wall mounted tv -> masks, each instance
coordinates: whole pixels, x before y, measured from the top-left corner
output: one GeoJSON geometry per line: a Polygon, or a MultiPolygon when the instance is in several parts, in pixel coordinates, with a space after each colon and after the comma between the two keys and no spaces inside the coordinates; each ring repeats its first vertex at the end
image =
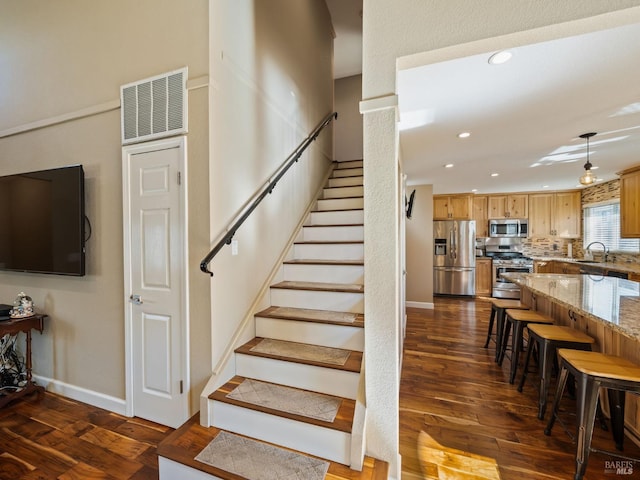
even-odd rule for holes
{"type": "Polygon", "coordinates": [[[0,176],[0,270],[26,272],[81,276],[85,274],[85,248],[84,173],[81,165],[4,176],[0,176]]]}

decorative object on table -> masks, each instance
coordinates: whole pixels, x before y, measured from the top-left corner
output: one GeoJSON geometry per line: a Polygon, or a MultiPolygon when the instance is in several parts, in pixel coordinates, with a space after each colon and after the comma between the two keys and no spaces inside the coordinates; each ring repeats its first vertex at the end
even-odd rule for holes
{"type": "Polygon", "coordinates": [[[29,317],[34,314],[34,306],[32,298],[24,293],[25,292],[20,292],[16,298],[14,302],[13,307],[10,313],[11,318],[20,318],[29,317]]]}

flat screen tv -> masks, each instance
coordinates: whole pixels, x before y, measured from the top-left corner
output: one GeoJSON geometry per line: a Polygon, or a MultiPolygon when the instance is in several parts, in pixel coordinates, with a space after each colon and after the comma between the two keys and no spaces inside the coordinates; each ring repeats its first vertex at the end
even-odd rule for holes
{"type": "Polygon", "coordinates": [[[81,276],[85,274],[85,246],[84,173],[81,165],[4,176],[0,176],[0,270],[81,276]]]}

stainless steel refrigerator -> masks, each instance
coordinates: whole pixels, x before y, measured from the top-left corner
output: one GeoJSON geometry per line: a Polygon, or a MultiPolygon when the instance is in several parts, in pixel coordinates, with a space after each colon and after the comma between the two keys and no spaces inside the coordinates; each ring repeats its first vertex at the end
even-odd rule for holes
{"type": "Polygon", "coordinates": [[[475,238],[476,226],[475,221],[467,221],[447,220],[445,221],[434,221],[434,294],[449,295],[475,295],[475,238]]]}

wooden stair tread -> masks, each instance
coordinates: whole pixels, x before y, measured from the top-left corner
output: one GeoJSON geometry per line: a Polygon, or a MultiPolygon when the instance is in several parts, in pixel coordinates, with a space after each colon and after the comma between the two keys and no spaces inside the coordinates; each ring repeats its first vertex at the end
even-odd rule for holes
{"type": "Polygon", "coordinates": [[[364,266],[364,260],[338,260],[316,259],[290,259],[282,263],[287,264],[310,265],[337,265],[360,266],[364,266]]]}
{"type": "MultiPolygon", "coordinates": [[[[199,424],[199,417],[197,413],[188,421],[159,444],[157,451],[158,455],[189,467],[226,480],[242,480],[237,476],[195,460],[196,456],[206,447],[221,430],[214,427],[204,427],[199,424]]],[[[347,466],[334,462],[330,462],[327,477],[333,480],[378,480],[387,478],[389,466],[387,462],[380,461],[367,456],[365,458],[362,472],[353,471],[347,466]]]]}
{"type": "Polygon", "coordinates": [[[305,228],[320,227],[326,228],[324,227],[362,227],[365,225],[361,223],[357,223],[355,224],[316,224],[306,225],[302,226],[305,228]]]}
{"type": "Polygon", "coordinates": [[[307,240],[303,241],[295,242],[294,245],[306,245],[304,244],[311,245],[315,244],[326,245],[338,245],[359,244],[363,244],[365,241],[351,240],[338,241],[332,240],[307,240]]]}
{"type": "MultiPolygon", "coordinates": [[[[364,327],[364,315],[359,313],[354,313],[355,319],[353,322],[342,322],[329,319],[315,318],[311,319],[303,315],[304,309],[300,309],[291,307],[274,307],[272,306],[255,314],[255,316],[259,317],[292,320],[316,323],[322,323],[340,325],[359,327],[364,327]]],[[[344,312],[338,312],[317,310],[320,312],[325,312],[329,315],[339,313],[346,313],[344,312]]]]}
{"type": "MultiPolygon", "coordinates": [[[[329,198],[319,198],[318,201],[329,201],[336,200],[355,199],[362,199],[365,197],[362,195],[357,195],[355,196],[333,197],[329,198]]],[[[339,188],[346,188],[344,187],[336,187],[339,188]]]]}
{"type": "Polygon", "coordinates": [[[343,212],[358,211],[362,211],[365,209],[361,208],[350,208],[346,209],[337,209],[317,210],[312,210],[311,213],[317,213],[336,212],[343,212]]]}
{"type": "MultiPolygon", "coordinates": [[[[355,401],[350,399],[338,397],[326,394],[321,394],[326,396],[340,399],[341,401],[336,417],[333,422],[329,422],[258,405],[227,397],[228,394],[243,382],[247,378],[236,375],[231,380],[211,394],[208,398],[214,400],[257,411],[293,420],[344,432],[351,433],[355,408],[355,401]]],[[[258,380],[263,383],[272,383],[261,380],[258,380]]],[[[296,388],[288,386],[286,388],[296,388]]]]}
{"type": "MultiPolygon", "coordinates": [[[[260,337],[255,337],[255,338],[244,344],[236,349],[235,352],[241,354],[257,356],[297,363],[315,366],[359,373],[361,368],[362,356],[362,352],[354,351],[350,350],[348,359],[344,365],[339,365],[308,360],[288,357],[276,355],[272,355],[253,351],[250,350],[264,339],[260,337]]],[[[295,342],[287,342],[290,343],[297,343],[295,342]]]]}
{"type": "Polygon", "coordinates": [[[276,284],[271,285],[271,288],[282,289],[304,290],[311,291],[323,291],[349,293],[364,293],[364,285],[360,284],[348,284],[334,283],[314,282],[292,281],[283,281],[276,284]]]}

